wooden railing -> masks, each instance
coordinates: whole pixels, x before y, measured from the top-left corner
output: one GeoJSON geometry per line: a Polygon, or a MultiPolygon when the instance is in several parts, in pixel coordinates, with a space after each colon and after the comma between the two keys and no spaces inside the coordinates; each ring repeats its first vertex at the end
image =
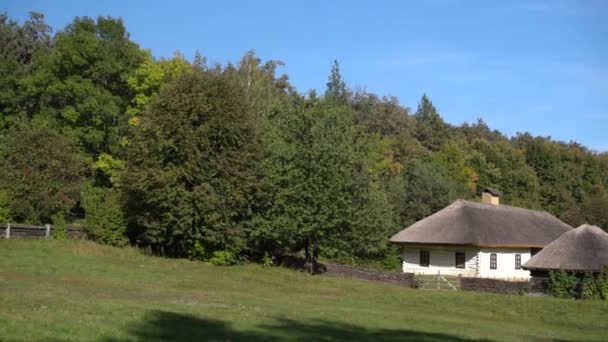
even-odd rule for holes
{"type": "Polygon", "coordinates": [[[414,279],[414,283],[417,288],[425,290],[449,290],[456,291],[460,290],[461,286],[461,276],[442,275],[439,270],[436,274],[416,274],[414,279]]]}
{"type": "MultiPolygon", "coordinates": [[[[56,228],[49,224],[43,225],[32,225],[9,223],[0,223],[0,238],[9,239],[47,239],[53,236],[56,228]]],[[[67,238],[82,239],[86,237],[86,233],[82,227],[74,226],[67,226],[66,228],[67,238]]]]}

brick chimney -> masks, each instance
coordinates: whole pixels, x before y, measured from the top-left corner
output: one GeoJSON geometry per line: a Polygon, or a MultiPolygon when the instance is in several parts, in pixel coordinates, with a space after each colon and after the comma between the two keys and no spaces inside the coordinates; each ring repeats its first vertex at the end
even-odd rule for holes
{"type": "Polygon", "coordinates": [[[487,188],[482,192],[481,197],[481,202],[485,204],[498,205],[499,205],[499,199],[501,195],[501,192],[496,189],[491,188],[487,188]]]}

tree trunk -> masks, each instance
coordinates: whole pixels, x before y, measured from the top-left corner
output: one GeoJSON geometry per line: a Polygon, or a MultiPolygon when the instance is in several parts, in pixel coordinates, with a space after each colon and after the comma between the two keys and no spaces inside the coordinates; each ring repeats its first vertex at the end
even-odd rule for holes
{"type": "Polygon", "coordinates": [[[305,262],[306,267],[311,275],[314,274],[314,266],[315,260],[314,245],[307,239],[306,241],[305,248],[306,264],[305,262]]]}
{"type": "Polygon", "coordinates": [[[310,261],[310,244],[309,240],[306,240],[305,245],[305,259],[307,263],[310,261]]]}
{"type": "Polygon", "coordinates": [[[315,272],[317,262],[316,262],[318,254],[317,249],[314,248],[314,245],[311,245],[311,269],[310,273],[312,276],[315,272]]]}

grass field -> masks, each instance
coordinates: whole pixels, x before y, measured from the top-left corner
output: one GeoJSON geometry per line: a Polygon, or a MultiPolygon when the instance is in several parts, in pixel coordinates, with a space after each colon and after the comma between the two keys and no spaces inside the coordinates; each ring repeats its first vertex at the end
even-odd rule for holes
{"type": "Polygon", "coordinates": [[[59,340],[139,341],[216,340],[247,341],[292,340],[326,341],[341,340],[463,341],[468,340],[608,340],[608,303],[602,302],[441,291],[420,291],[399,287],[352,280],[309,275],[281,268],[265,269],[258,265],[219,267],[190,261],[165,259],[145,256],[133,249],[116,249],[81,241],[52,241],[0,240],[0,341],[59,340]]]}

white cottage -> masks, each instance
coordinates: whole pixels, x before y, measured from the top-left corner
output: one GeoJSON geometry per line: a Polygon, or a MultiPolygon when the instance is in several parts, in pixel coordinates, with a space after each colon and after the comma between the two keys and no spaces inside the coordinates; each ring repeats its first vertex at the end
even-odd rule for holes
{"type": "Polygon", "coordinates": [[[504,205],[500,205],[499,200],[500,193],[493,189],[488,189],[482,193],[482,203],[458,200],[442,210],[415,223],[393,236],[389,241],[402,246],[403,272],[421,274],[440,274],[504,279],[515,278],[530,278],[530,272],[521,268],[536,252],[573,228],[551,215],[545,212],[504,205]]]}

